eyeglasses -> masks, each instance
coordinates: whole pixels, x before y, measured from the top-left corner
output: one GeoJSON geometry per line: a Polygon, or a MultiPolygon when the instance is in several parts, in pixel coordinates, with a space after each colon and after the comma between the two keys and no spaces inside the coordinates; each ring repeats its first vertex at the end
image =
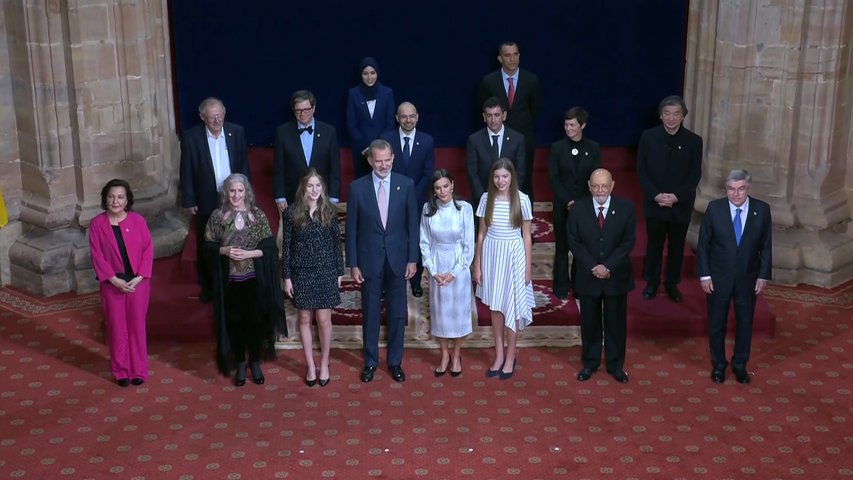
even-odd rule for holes
{"type": "Polygon", "coordinates": [[[304,108],[300,109],[294,108],[294,112],[297,114],[302,114],[309,113],[315,107],[311,106],[313,107],[304,108]]]}
{"type": "Polygon", "coordinates": [[[402,120],[415,119],[417,118],[417,114],[408,114],[406,115],[398,115],[398,117],[402,120]]]}
{"type": "Polygon", "coordinates": [[[729,193],[743,194],[749,191],[749,186],[743,186],[736,188],[730,186],[726,186],[726,191],[729,193]]]}

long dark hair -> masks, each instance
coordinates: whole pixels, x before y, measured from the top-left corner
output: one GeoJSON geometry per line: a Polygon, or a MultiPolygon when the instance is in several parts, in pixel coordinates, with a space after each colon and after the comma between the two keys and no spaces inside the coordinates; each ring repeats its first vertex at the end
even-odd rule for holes
{"type": "MultiPolygon", "coordinates": [[[[435,171],[432,176],[430,185],[433,187],[433,193],[429,197],[428,205],[429,205],[428,211],[425,214],[426,217],[433,217],[437,212],[439,207],[438,204],[437,197],[434,192],[435,183],[439,180],[445,178],[449,180],[451,184],[455,184],[453,177],[447,170],[442,168],[435,171]]],[[[461,210],[461,206],[458,202],[458,198],[456,194],[452,192],[452,201],[454,206],[457,210],[461,210]]]]}
{"type": "Polygon", "coordinates": [[[328,225],[338,221],[337,210],[335,206],[331,203],[326,195],[326,185],[323,178],[315,168],[309,168],[300,180],[293,203],[293,218],[294,226],[301,228],[310,222],[310,216],[309,207],[305,199],[308,181],[313,177],[317,178],[322,186],[323,192],[317,200],[317,207],[314,213],[316,220],[323,225],[328,225]]]}
{"type": "Polygon", "coordinates": [[[515,168],[511,160],[507,158],[501,158],[492,165],[490,170],[487,202],[484,220],[487,226],[491,225],[494,210],[495,198],[497,194],[497,188],[494,181],[494,173],[500,169],[505,169],[510,173],[511,181],[508,191],[510,204],[510,224],[515,228],[521,228],[524,222],[521,211],[517,176],[515,168]]]}

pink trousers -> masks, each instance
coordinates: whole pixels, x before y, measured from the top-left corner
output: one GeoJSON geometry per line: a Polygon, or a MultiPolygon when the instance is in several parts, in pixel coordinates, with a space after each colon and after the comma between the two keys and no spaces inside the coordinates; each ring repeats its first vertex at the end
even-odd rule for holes
{"type": "Polygon", "coordinates": [[[145,279],[136,288],[134,293],[124,294],[108,282],[102,282],[100,288],[101,303],[105,319],[106,338],[110,353],[110,361],[111,371],[115,379],[129,379],[138,378],[148,380],[148,362],[146,332],[145,324],[150,295],[150,285],[149,280],[145,279]]]}

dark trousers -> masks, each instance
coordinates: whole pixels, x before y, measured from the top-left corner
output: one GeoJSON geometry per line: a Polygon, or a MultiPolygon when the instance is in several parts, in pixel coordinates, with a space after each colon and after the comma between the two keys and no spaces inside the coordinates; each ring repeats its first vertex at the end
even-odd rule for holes
{"type": "Polygon", "coordinates": [[[563,296],[568,293],[571,288],[572,277],[574,278],[574,264],[570,272],[568,253],[569,254],[568,236],[567,229],[569,212],[564,203],[559,205],[555,202],[553,205],[553,224],[555,240],[555,248],[552,273],[553,287],[554,292],[563,296]]]}
{"type": "Polygon", "coordinates": [[[255,278],[240,282],[229,282],[226,287],[225,298],[226,327],[231,341],[232,350],[237,362],[245,362],[247,351],[250,362],[257,362],[261,360],[261,354],[263,339],[263,331],[260,313],[257,307],[258,300],[257,293],[257,282],[255,278]]]}
{"type": "Polygon", "coordinates": [[[204,256],[204,236],[207,223],[209,219],[210,213],[203,214],[197,213],[195,217],[196,241],[196,261],[198,278],[198,282],[201,288],[202,292],[204,292],[209,296],[212,291],[212,275],[210,271],[210,266],[204,256]]]}
{"type": "Polygon", "coordinates": [[[381,308],[382,292],[385,291],[386,309],[387,343],[387,356],[386,360],[388,366],[400,366],[402,362],[404,338],[407,312],[407,304],[406,281],[405,277],[396,275],[391,268],[386,258],[384,266],[377,277],[365,277],[361,289],[364,362],[365,366],[377,366],[379,362],[378,344],[381,320],[381,308]]]}
{"type": "Polygon", "coordinates": [[[606,361],[606,371],[611,372],[621,372],[624,366],[626,345],[627,294],[613,296],[603,295],[597,296],[579,295],[581,318],[582,355],[583,367],[595,369],[601,364],[602,348],[602,338],[604,342],[604,350],[606,361]]]}
{"type": "Polygon", "coordinates": [[[665,241],[667,244],[667,263],[664,284],[668,287],[673,287],[680,283],[685,241],[689,225],[646,217],[647,244],[643,276],[647,283],[659,286],[661,274],[663,248],[665,241]]]}
{"type": "Polygon", "coordinates": [[[708,318],[709,328],[709,344],[712,364],[712,368],[722,370],[728,365],[725,352],[725,340],[727,329],[727,321],[729,316],[730,304],[734,303],[735,323],[735,343],[731,363],[733,370],[740,370],[745,369],[750,356],[752,329],[756,299],[753,287],[745,286],[736,286],[733,290],[725,291],[715,289],[714,293],[707,295],[708,318]]]}
{"type": "Polygon", "coordinates": [[[524,172],[525,176],[523,184],[519,186],[521,191],[528,195],[532,204],[534,201],[533,175],[535,150],[535,141],[527,141],[527,134],[525,134],[525,157],[524,172]]]}
{"type": "Polygon", "coordinates": [[[422,262],[422,256],[419,250],[418,254],[418,258],[416,264],[416,271],[414,275],[410,280],[411,286],[421,285],[422,277],[424,269],[422,262]]]}

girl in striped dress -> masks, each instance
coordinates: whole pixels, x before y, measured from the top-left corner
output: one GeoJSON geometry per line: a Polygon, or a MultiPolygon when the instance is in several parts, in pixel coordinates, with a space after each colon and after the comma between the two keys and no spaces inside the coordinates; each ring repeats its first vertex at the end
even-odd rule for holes
{"type": "Polygon", "coordinates": [[[477,285],[476,295],[490,310],[496,353],[496,358],[485,376],[490,377],[498,376],[503,380],[512,378],[516,363],[516,345],[518,332],[532,323],[532,309],[535,303],[532,285],[532,268],[531,263],[532,241],[531,234],[532,206],[527,195],[519,191],[516,172],[511,160],[503,158],[493,164],[490,175],[492,181],[489,185],[488,192],[482,195],[476,214],[480,223],[473,269],[474,281],[477,285]]]}

